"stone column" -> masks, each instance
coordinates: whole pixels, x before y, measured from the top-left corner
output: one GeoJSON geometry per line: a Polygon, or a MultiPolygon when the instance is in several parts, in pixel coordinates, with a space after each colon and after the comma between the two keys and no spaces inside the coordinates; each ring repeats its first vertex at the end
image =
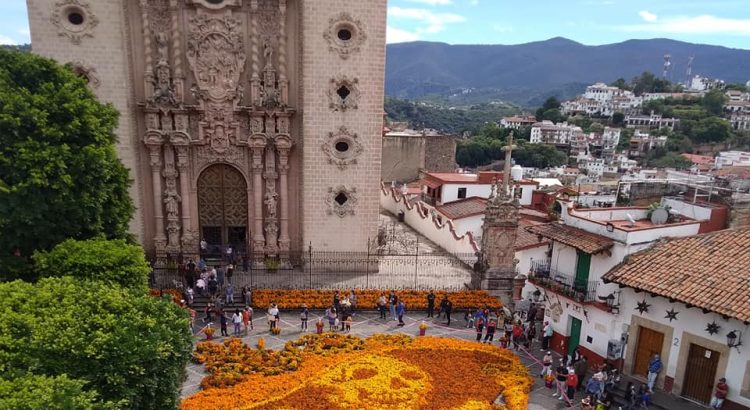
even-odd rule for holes
{"type": "Polygon", "coordinates": [[[254,222],[253,227],[253,263],[255,267],[264,267],[263,262],[265,246],[265,238],[263,232],[263,160],[263,156],[265,148],[265,141],[257,139],[252,142],[251,148],[252,154],[251,165],[253,180],[253,203],[254,213],[253,218],[254,222]]]}
{"type": "Polygon", "coordinates": [[[289,231],[289,206],[288,183],[288,173],[289,167],[288,162],[291,145],[291,140],[286,136],[279,136],[276,141],[276,146],[278,153],[279,191],[279,201],[280,215],[279,220],[280,224],[279,247],[279,251],[281,263],[288,265],[289,261],[290,242],[289,231]]]}
{"type": "Polygon", "coordinates": [[[172,58],[174,70],[174,75],[173,82],[177,101],[182,101],[184,97],[184,76],[182,66],[182,60],[181,35],[179,17],[178,0],[170,0],[172,48],[172,58]]]}
{"type": "Polygon", "coordinates": [[[252,35],[251,40],[251,78],[250,82],[251,86],[250,95],[250,105],[258,105],[259,103],[260,82],[259,73],[259,46],[260,38],[258,34],[258,0],[251,0],[251,31],[252,35]]]}
{"type": "Polygon", "coordinates": [[[141,16],[143,27],[143,39],[145,72],[144,79],[145,95],[148,100],[153,94],[153,69],[152,58],[151,37],[151,33],[149,25],[148,12],[148,0],[140,0],[141,12],[141,16]]]}
{"type": "Polygon", "coordinates": [[[192,199],[189,185],[188,156],[188,146],[176,146],[177,154],[177,165],[180,181],[181,210],[182,222],[182,236],[181,240],[183,253],[189,257],[194,257],[199,250],[190,248],[196,243],[195,233],[192,228],[190,206],[192,199]]]}
{"type": "Polygon", "coordinates": [[[164,219],[162,207],[162,194],[161,171],[162,164],[161,153],[161,145],[149,145],[150,155],[150,163],[152,171],[153,200],[154,202],[154,217],[156,225],[156,233],[154,239],[155,246],[158,260],[166,257],[166,238],[164,230],[164,219]]]}
{"type": "Polygon", "coordinates": [[[283,104],[288,104],[288,82],[287,75],[286,52],[286,44],[287,40],[286,29],[286,0],[279,0],[280,13],[279,54],[279,79],[280,99],[283,104]]]}

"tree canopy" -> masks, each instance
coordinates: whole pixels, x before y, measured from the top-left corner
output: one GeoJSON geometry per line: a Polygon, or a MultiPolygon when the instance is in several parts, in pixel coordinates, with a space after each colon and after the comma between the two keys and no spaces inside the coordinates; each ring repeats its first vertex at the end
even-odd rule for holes
{"type": "Polygon", "coordinates": [[[541,144],[532,144],[528,143],[519,145],[519,149],[513,153],[517,164],[527,167],[544,168],[561,166],[567,163],[568,159],[567,155],[563,152],[557,149],[553,145],[541,144]]]}
{"type": "Polygon", "coordinates": [[[33,257],[36,271],[39,277],[55,276],[53,277],[71,276],[81,279],[93,279],[146,291],[150,269],[141,246],[129,244],[123,240],[112,240],[96,239],[81,241],[70,239],[57,245],[50,251],[36,252],[33,257]]]}
{"type": "Polygon", "coordinates": [[[97,395],[95,391],[86,391],[84,380],[72,380],[65,375],[50,377],[39,375],[28,374],[11,379],[0,379],[0,409],[27,410],[101,410],[114,408],[114,403],[101,403],[96,401],[97,395]]]}
{"type": "MultiPolygon", "coordinates": [[[[26,259],[36,250],[46,250],[68,238],[84,239],[102,235],[107,238],[125,238],[133,206],[128,194],[129,181],[128,172],[116,156],[114,130],[117,123],[117,112],[112,106],[99,103],[85,83],[68,69],[48,59],[25,53],[0,49],[0,175],[8,191],[0,194],[0,262],[15,253],[26,259]]],[[[8,265],[0,265],[0,272],[7,274],[8,265]]]]}
{"type": "MultiPolygon", "coordinates": [[[[56,377],[64,375],[85,383],[85,390],[95,394],[97,403],[112,403],[119,409],[175,409],[184,368],[192,350],[191,335],[188,327],[189,319],[187,312],[173,303],[115,285],[69,277],[40,279],[36,284],[19,281],[0,283],[0,363],[0,373],[9,378],[22,377],[30,372],[38,376],[56,377]]],[[[66,384],[74,399],[87,400],[91,396],[79,394],[78,386],[66,384]]]]}

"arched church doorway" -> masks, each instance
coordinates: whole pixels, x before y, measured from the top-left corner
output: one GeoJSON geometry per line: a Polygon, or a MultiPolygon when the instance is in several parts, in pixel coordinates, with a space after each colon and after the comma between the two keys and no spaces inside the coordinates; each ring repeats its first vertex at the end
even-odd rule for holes
{"type": "Polygon", "coordinates": [[[198,178],[198,204],[201,240],[205,249],[200,250],[203,254],[219,256],[226,255],[227,249],[232,248],[232,257],[238,257],[246,253],[248,233],[248,219],[247,186],[244,176],[236,169],[231,166],[223,164],[217,164],[206,168],[198,178]]]}

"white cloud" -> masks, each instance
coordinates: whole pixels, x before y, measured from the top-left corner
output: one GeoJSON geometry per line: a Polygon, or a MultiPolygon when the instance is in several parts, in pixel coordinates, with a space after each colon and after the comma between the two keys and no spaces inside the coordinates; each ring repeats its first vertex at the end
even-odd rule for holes
{"type": "Polygon", "coordinates": [[[653,22],[657,21],[657,15],[646,10],[643,10],[638,13],[643,20],[647,22],[653,22]]]}
{"type": "Polygon", "coordinates": [[[500,33],[508,33],[514,31],[513,27],[500,24],[494,24],[492,27],[493,31],[500,33]]]}
{"type": "Polygon", "coordinates": [[[466,19],[462,16],[451,13],[434,13],[426,9],[408,8],[403,8],[395,6],[388,8],[388,16],[396,19],[415,20],[419,26],[415,28],[415,33],[437,33],[443,31],[447,24],[466,22],[466,19]]]}
{"type": "Polygon", "coordinates": [[[448,5],[452,4],[452,0],[406,0],[413,3],[418,3],[425,4],[433,6],[440,5],[448,5]]]}
{"type": "Polygon", "coordinates": [[[419,39],[418,34],[404,30],[399,29],[392,26],[387,26],[386,37],[386,43],[395,43],[415,41],[419,39]]]}
{"type": "Polygon", "coordinates": [[[19,43],[18,42],[11,38],[7,36],[3,35],[0,34],[0,45],[16,45],[19,43]]]}
{"type": "Polygon", "coordinates": [[[750,19],[731,19],[718,17],[710,15],[701,15],[699,16],[681,16],[670,18],[663,18],[658,21],[645,24],[628,25],[619,27],[620,31],[633,32],[645,32],[675,34],[722,34],[746,36],[750,36],[750,19]]]}
{"type": "Polygon", "coordinates": [[[23,28],[18,31],[19,34],[26,37],[30,36],[30,32],[29,28],[23,28]]]}

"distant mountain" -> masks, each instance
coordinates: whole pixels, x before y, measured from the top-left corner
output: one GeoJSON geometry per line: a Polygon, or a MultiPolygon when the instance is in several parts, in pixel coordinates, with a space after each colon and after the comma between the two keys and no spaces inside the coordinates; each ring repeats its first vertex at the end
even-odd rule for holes
{"type": "Polygon", "coordinates": [[[588,85],[599,81],[609,83],[621,77],[628,80],[646,70],[661,76],[664,54],[672,55],[672,72],[669,79],[675,82],[685,81],[688,56],[694,56],[692,73],[733,82],[745,82],[750,80],[750,50],[734,49],[723,47],[688,43],[666,39],[634,40],[599,46],[588,46],[559,37],[544,41],[515,45],[454,45],[430,42],[416,42],[392,44],[387,45],[386,92],[388,96],[403,98],[436,98],[457,105],[504,100],[524,106],[538,106],[550,95],[566,98],[581,92],[588,85]]]}

